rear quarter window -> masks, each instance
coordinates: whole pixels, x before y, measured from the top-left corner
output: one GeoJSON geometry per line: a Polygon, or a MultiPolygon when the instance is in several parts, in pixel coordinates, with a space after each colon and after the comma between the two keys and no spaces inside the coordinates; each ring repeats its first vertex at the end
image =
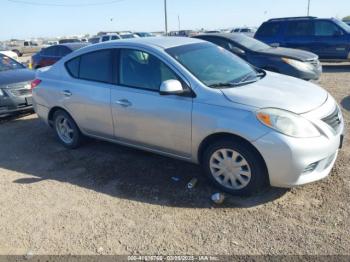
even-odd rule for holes
{"type": "Polygon", "coordinates": [[[79,76],[79,71],[80,57],[78,57],[71,60],[66,63],[66,68],[69,73],[72,77],[78,78],[79,76]]]}
{"type": "Polygon", "coordinates": [[[281,23],[265,23],[264,22],[257,32],[257,36],[266,37],[272,37],[277,36],[279,32],[281,27],[281,23]]]}

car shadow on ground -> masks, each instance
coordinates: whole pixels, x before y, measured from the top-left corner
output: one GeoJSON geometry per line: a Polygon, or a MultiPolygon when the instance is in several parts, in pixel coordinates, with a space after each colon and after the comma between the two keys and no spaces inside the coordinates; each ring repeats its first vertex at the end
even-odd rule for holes
{"type": "Polygon", "coordinates": [[[333,64],[329,64],[323,65],[323,72],[326,73],[345,73],[350,72],[350,65],[348,64],[342,64],[337,63],[333,64]]]}
{"type": "MultiPolygon", "coordinates": [[[[53,180],[71,184],[115,197],[125,199],[157,205],[191,208],[210,208],[214,206],[210,199],[212,193],[221,192],[209,185],[198,166],[192,164],[113,144],[89,139],[82,147],[76,150],[67,150],[57,142],[51,130],[44,124],[36,118],[4,123],[0,130],[0,144],[4,145],[0,151],[0,168],[15,171],[28,176],[20,179],[16,179],[12,182],[23,185],[30,185],[49,180],[53,180]],[[197,178],[198,182],[194,189],[188,190],[187,184],[192,178],[197,178]],[[14,132],[18,132],[17,139],[13,139],[14,132]]],[[[241,197],[227,196],[226,201],[217,208],[246,208],[258,206],[275,200],[283,196],[288,190],[271,188],[252,197],[241,197]]]]}
{"type": "Polygon", "coordinates": [[[348,111],[350,111],[350,95],[346,97],[341,101],[341,106],[348,111]]]}

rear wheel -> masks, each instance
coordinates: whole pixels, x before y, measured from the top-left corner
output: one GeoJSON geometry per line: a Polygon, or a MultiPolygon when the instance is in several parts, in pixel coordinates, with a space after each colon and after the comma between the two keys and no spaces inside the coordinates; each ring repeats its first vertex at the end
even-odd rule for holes
{"type": "Polygon", "coordinates": [[[78,127],[73,119],[67,113],[62,110],[59,110],[55,112],[53,117],[54,127],[55,132],[58,139],[64,146],[70,149],[74,149],[78,147],[81,143],[82,137],[82,135],[78,127]]]}
{"type": "Polygon", "coordinates": [[[261,157],[249,143],[240,141],[236,141],[229,139],[225,139],[215,142],[207,148],[204,153],[202,164],[205,172],[211,182],[225,192],[235,195],[250,195],[261,190],[268,185],[268,178],[265,165],[261,157]]]}

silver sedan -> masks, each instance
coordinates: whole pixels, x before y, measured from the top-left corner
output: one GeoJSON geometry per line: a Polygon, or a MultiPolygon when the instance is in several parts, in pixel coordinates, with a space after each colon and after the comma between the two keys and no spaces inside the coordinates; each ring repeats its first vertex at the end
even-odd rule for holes
{"type": "Polygon", "coordinates": [[[211,182],[223,190],[232,194],[246,195],[261,190],[264,186],[292,187],[320,180],[330,173],[342,144],[344,124],[341,112],[335,101],[324,89],[308,82],[254,68],[236,56],[220,47],[198,39],[164,37],[113,41],[86,47],[67,56],[53,66],[39,71],[32,85],[35,109],[40,118],[53,128],[59,141],[68,148],[77,148],[85,135],[200,164],[211,182]]]}

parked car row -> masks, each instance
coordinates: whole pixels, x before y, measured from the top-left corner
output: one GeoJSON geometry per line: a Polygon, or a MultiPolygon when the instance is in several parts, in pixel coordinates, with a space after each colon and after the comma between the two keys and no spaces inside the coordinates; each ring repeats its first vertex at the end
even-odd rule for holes
{"type": "Polygon", "coordinates": [[[343,142],[344,122],[341,111],[332,96],[317,85],[291,77],[263,70],[252,66],[228,50],[209,42],[194,38],[174,37],[142,38],[108,42],[83,48],[69,54],[49,68],[37,71],[36,79],[32,83],[35,112],[55,131],[58,141],[68,148],[78,148],[84,135],[180,159],[201,165],[209,180],[223,191],[233,194],[244,195],[259,191],[268,185],[280,187],[291,187],[306,184],[325,178],[330,173],[343,142]]]}
{"type": "Polygon", "coordinates": [[[197,38],[211,42],[220,46],[235,54],[255,66],[266,70],[288,75],[307,80],[318,80],[322,72],[322,67],[317,55],[305,51],[294,49],[272,47],[255,39],[242,34],[233,33],[231,34],[211,34],[195,36],[197,38]]]}
{"type": "Polygon", "coordinates": [[[318,55],[321,60],[330,61],[350,61],[350,26],[343,22],[337,19],[321,19],[314,17],[293,17],[289,18],[271,19],[262,24],[255,35],[255,38],[273,46],[287,47],[300,49],[312,52],[318,55]]]}

